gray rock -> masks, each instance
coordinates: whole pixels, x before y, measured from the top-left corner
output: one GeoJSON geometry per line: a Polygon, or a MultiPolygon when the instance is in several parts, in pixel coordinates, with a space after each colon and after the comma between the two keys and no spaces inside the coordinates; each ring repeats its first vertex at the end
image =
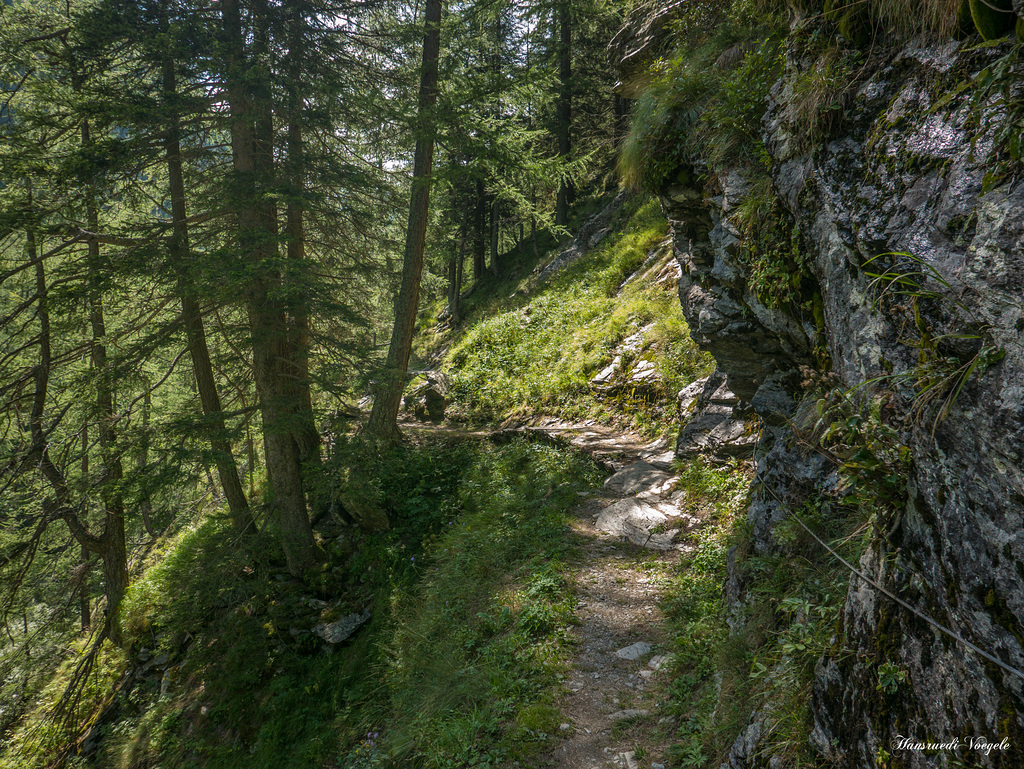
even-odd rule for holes
{"type": "Polygon", "coordinates": [[[646,461],[641,460],[630,465],[617,472],[605,481],[604,487],[607,491],[629,495],[634,495],[657,486],[661,486],[672,478],[668,473],[658,469],[646,461]]]}
{"type": "Polygon", "coordinates": [[[591,385],[598,389],[607,389],[611,384],[615,376],[619,371],[622,358],[617,355],[609,365],[591,379],[591,385]]]}
{"type": "Polygon", "coordinates": [[[647,455],[643,458],[647,463],[660,470],[667,471],[672,470],[676,458],[676,454],[674,450],[666,451],[647,455]]]}
{"type": "Polygon", "coordinates": [[[427,419],[434,422],[443,421],[448,403],[450,384],[448,378],[443,372],[431,370],[418,373],[423,379],[418,382],[414,379],[413,384],[403,397],[402,408],[407,411],[412,411],[418,419],[427,419]]]}
{"type": "Polygon", "coordinates": [[[660,508],[636,498],[628,498],[611,505],[603,510],[595,522],[596,528],[609,534],[624,537],[635,544],[655,550],[669,550],[672,546],[676,528],[681,525],[681,521],[673,520],[660,508]]]}
{"type": "MultiPolygon", "coordinates": [[[[818,303],[813,316],[797,307],[766,305],[751,288],[741,253],[743,231],[735,212],[752,187],[739,171],[719,176],[721,195],[709,199],[695,186],[665,190],[661,200],[673,232],[683,310],[695,342],[714,356],[735,402],[709,379],[680,437],[679,453],[749,451],[754,442],[743,432],[746,404],[767,422],[758,463],[756,488],[748,513],[752,555],[786,554],[786,544],[773,533],[790,512],[782,501],[834,494],[838,482],[831,462],[796,445],[789,423],[804,377],[801,368],[814,369],[813,347],[825,345],[840,386],[851,389],[870,379],[897,394],[889,400],[887,419],[913,453],[908,499],[868,548],[859,567],[923,613],[949,624],[1020,671],[1024,663],[1024,436],[1024,186],[991,176],[1006,156],[994,139],[1020,119],[997,98],[985,100],[976,87],[954,89],[1007,54],[1006,46],[926,45],[918,41],[865,67],[840,133],[813,145],[794,119],[795,87],[807,63],[795,42],[762,122],[776,191],[796,231],[810,270],[803,276],[805,297],[818,303]],[[901,399],[893,375],[912,374],[918,363],[914,311],[894,301],[879,309],[868,273],[889,268],[917,273],[927,301],[915,305],[933,340],[945,335],[934,354],[968,367],[983,345],[1004,356],[983,374],[972,376],[943,421],[914,411],[913,394],[901,399]],[[985,337],[980,344],[949,336],[964,333],[985,337]]],[[[1015,746],[1024,745],[1024,682],[996,669],[855,578],[846,596],[835,650],[818,661],[813,692],[813,744],[826,760],[853,769],[871,768],[896,734],[1008,736],[1015,746]],[[894,694],[877,691],[877,666],[883,659],[907,671],[907,679],[894,694]]],[[[735,741],[723,766],[735,769],[774,765],[759,749],[763,731],[757,716],[735,741]]],[[[729,559],[730,624],[737,630],[747,589],[735,555],[729,559]]],[[[991,769],[1021,763],[993,754],[970,754],[969,765],[991,769]]],[[[910,769],[935,766],[932,756],[900,755],[910,769]]],[[[1022,96],[1020,64],[1005,82],[1015,100],[1022,96]]]]}
{"type": "Polygon", "coordinates": [[[592,248],[596,247],[610,231],[609,225],[630,196],[629,190],[622,189],[607,204],[600,212],[585,222],[571,242],[549,263],[540,271],[540,281],[545,279],[568,266],[583,256],[592,248]]]}
{"type": "Polygon", "coordinates": [[[615,652],[616,656],[622,659],[629,660],[637,660],[641,657],[649,653],[653,649],[649,643],[641,641],[620,649],[615,652]]]}
{"type": "Polygon", "coordinates": [[[367,609],[360,614],[352,614],[332,623],[321,623],[313,628],[313,633],[331,645],[340,643],[354,634],[356,630],[369,620],[371,616],[371,610],[367,609]]]}
{"type": "Polygon", "coordinates": [[[677,401],[680,414],[684,416],[690,415],[697,405],[698,400],[708,382],[709,376],[691,383],[678,392],[677,401]]]}

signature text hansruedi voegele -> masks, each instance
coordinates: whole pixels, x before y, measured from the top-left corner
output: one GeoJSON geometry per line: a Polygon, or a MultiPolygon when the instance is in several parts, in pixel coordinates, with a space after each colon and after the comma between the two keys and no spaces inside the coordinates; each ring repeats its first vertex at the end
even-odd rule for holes
{"type": "Polygon", "coordinates": [[[1009,750],[1011,746],[1008,738],[1004,738],[999,742],[992,742],[983,737],[973,736],[963,739],[956,737],[943,742],[919,740],[915,738],[898,735],[892,742],[892,749],[897,750],[922,751],[954,751],[963,748],[982,752],[987,755],[994,751],[1004,751],[1009,750]]]}

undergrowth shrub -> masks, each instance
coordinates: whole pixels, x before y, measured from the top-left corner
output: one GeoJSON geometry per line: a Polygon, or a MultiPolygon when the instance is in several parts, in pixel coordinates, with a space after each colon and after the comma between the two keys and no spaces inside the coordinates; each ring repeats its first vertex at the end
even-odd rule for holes
{"type": "Polygon", "coordinates": [[[576,502],[578,489],[596,484],[599,474],[587,459],[521,440],[498,448],[482,447],[473,466],[462,476],[457,493],[459,517],[451,519],[426,547],[423,571],[417,583],[391,593],[386,627],[381,631],[381,655],[375,666],[390,759],[403,766],[445,767],[503,765],[544,744],[559,723],[551,689],[564,665],[561,650],[575,602],[564,575],[565,564],[575,558],[575,545],[568,535],[564,515],[576,502]]]}

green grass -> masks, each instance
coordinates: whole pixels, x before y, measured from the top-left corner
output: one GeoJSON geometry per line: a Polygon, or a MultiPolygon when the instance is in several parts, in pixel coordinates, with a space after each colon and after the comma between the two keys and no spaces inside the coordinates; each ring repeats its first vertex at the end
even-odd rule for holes
{"type": "Polygon", "coordinates": [[[746,687],[738,684],[731,672],[745,660],[742,640],[730,634],[722,603],[722,586],[725,579],[727,554],[731,546],[744,540],[745,529],[741,517],[750,481],[750,469],[742,465],[715,466],[696,459],[678,468],[681,473],[679,487],[687,493],[686,505],[707,512],[709,522],[689,541],[696,549],[681,562],[668,584],[662,604],[673,640],[672,673],[667,709],[674,719],[675,732],[669,754],[677,767],[708,767],[721,757],[721,746],[729,744],[744,726],[749,715],[746,687]]]}
{"type": "Polygon", "coordinates": [[[653,246],[666,236],[666,223],[657,200],[647,200],[628,213],[624,225],[598,248],[542,286],[492,309],[490,315],[478,320],[452,348],[444,364],[452,379],[455,417],[483,421],[499,421],[511,415],[546,413],[570,418],[626,416],[634,425],[652,431],[663,430],[674,415],[664,410],[679,389],[710,370],[709,359],[691,343],[676,294],[642,280],[621,284],[643,264],[653,246]],[[627,336],[647,326],[645,347],[635,352],[633,363],[642,358],[654,361],[662,380],[657,391],[643,395],[620,391],[602,397],[589,386],[594,375],[612,361],[614,348],[627,336]]]}
{"type": "MultiPolygon", "coordinates": [[[[759,711],[763,728],[759,749],[793,766],[815,765],[807,741],[813,724],[810,706],[815,665],[824,652],[838,653],[832,646],[838,617],[847,589],[848,573],[791,516],[775,527],[772,535],[782,548],[778,555],[751,555],[749,526],[739,515],[745,508],[749,473],[737,467],[715,467],[696,460],[680,468],[680,485],[688,494],[687,504],[710,512],[712,522],[690,541],[697,548],[670,583],[663,606],[674,638],[674,677],[670,690],[669,710],[674,716],[675,743],[669,751],[677,767],[716,766],[724,760],[736,736],[745,729],[753,712],[759,711]],[[745,586],[743,606],[734,608],[728,624],[722,589],[727,573],[728,553],[733,545],[736,565],[745,586]]],[[[791,511],[854,563],[865,547],[869,533],[865,520],[868,511],[854,488],[837,498],[809,495],[787,498],[791,511]]],[[[887,684],[897,686],[898,672],[888,671],[887,684]]]]}
{"type": "MultiPolygon", "coordinates": [[[[287,578],[282,555],[268,536],[240,542],[219,519],[206,520],[166,542],[125,600],[124,623],[131,651],[104,650],[77,714],[79,723],[88,720],[113,701],[96,754],[71,758],[70,765],[100,769],[238,769],[333,767],[486,767],[523,759],[547,745],[562,718],[554,704],[559,677],[565,669],[567,628],[573,621],[574,599],[565,572],[577,555],[564,515],[600,477],[593,463],[581,456],[522,441],[496,446],[485,442],[433,441],[374,458],[378,497],[394,523],[386,534],[370,536],[352,532],[324,543],[329,557],[322,571],[303,584],[287,578]],[[352,640],[329,654],[309,628],[368,606],[374,617],[352,640]],[[111,699],[112,686],[139,660],[144,647],[149,658],[166,655],[165,673],[143,677],[111,699]],[[327,608],[309,608],[310,598],[327,601],[327,608]]],[[[8,769],[48,766],[69,735],[46,717],[69,678],[73,657],[58,669],[30,717],[21,723],[0,750],[0,766],[8,769]]]]}

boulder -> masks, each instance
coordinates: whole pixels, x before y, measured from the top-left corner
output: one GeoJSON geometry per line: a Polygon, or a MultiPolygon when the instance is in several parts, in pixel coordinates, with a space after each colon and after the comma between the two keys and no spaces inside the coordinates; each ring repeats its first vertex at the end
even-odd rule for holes
{"type": "Polygon", "coordinates": [[[607,491],[632,496],[663,485],[673,477],[645,461],[640,460],[620,470],[606,480],[604,486],[607,491]]]}
{"type": "Polygon", "coordinates": [[[675,531],[680,525],[681,521],[670,516],[662,507],[634,498],[627,498],[607,507],[598,517],[595,524],[598,529],[610,534],[624,537],[635,544],[655,550],[667,550],[672,548],[675,531]]]}
{"type": "Polygon", "coordinates": [[[406,393],[403,399],[403,409],[413,412],[417,419],[426,419],[433,422],[439,422],[443,421],[449,400],[450,383],[447,376],[440,371],[432,370],[421,373],[423,380],[414,383],[406,393]]]}
{"type": "Polygon", "coordinates": [[[341,619],[331,623],[322,623],[313,627],[313,633],[332,645],[340,643],[354,634],[356,630],[368,621],[372,615],[368,608],[360,614],[351,614],[341,619]]]}

